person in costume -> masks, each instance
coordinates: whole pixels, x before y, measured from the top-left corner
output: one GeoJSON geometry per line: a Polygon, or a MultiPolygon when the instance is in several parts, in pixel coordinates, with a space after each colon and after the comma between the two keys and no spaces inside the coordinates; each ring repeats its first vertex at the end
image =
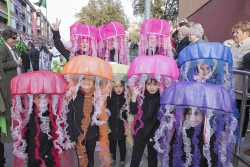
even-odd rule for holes
{"type": "Polygon", "coordinates": [[[143,22],[141,27],[140,36],[139,55],[161,55],[173,57],[173,52],[171,44],[170,35],[170,27],[171,27],[167,21],[166,20],[160,19],[151,18],[143,22]]]}
{"type": "Polygon", "coordinates": [[[125,33],[126,35],[124,28],[122,24],[118,22],[111,22],[108,24],[101,25],[98,29],[99,41],[99,57],[104,60],[110,62],[115,62],[121,64],[129,65],[130,63],[130,59],[128,54],[127,53],[126,40],[125,33]]]}
{"type": "Polygon", "coordinates": [[[68,83],[68,90],[67,97],[69,101],[69,112],[67,115],[67,121],[69,125],[67,129],[70,139],[72,148],[76,148],[77,156],[79,164],[77,165],[80,167],[94,167],[94,153],[96,145],[98,138],[100,142],[100,149],[99,156],[102,162],[102,166],[110,166],[111,162],[111,156],[108,147],[109,142],[108,138],[106,122],[108,118],[106,111],[106,101],[108,96],[110,92],[110,82],[112,78],[112,68],[108,63],[101,59],[84,55],[80,55],[74,57],[70,59],[64,67],[62,71],[62,75],[67,79],[68,83]]]}
{"type": "Polygon", "coordinates": [[[68,60],[72,57],[78,55],[83,55],[83,54],[95,57],[99,56],[98,55],[98,38],[97,34],[98,30],[95,27],[79,23],[74,23],[74,24],[70,26],[70,41],[63,41],[62,43],[59,31],[59,27],[61,22],[61,20],[56,19],[56,22],[52,24],[52,29],[54,44],[57,50],[68,60]]]}
{"type": "Polygon", "coordinates": [[[44,164],[48,167],[59,167],[68,165],[68,156],[64,156],[64,161],[61,165],[60,158],[64,150],[65,151],[70,148],[70,142],[66,130],[67,125],[66,121],[67,105],[65,98],[67,82],[61,75],[48,71],[36,71],[19,75],[11,80],[11,92],[13,96],[12,103],[12,109],[11,116],[13,123],[11,128],[12,132],[12,136],[14,141],[13,145],[14,149],[13,154],[14,154],[13,167],[19,167],[23,166],[23,163],[27,163],[27,167],[40,167],[44,164]]]}
{"type": "Polygon", "coordinates": [[[154,135],[160,124],[157,117],[158,110],[160,106],[160,95],[164,88],[177,82],[179,74],[178,68],[176,63],[174,59],[170,57],[157,55],[153,56],[147,56],[138,56],[132,63],[129,69],[128,74],[129,79],[128,84],[131,91],[132,89],[132,95],[130,103],[130,111],[134,116],[134,120],[132,124],[131,130],[133,135],[134,143],[131,163],[129,167],[138,167],[140,163],[142,156],[144,150],[147,144],[148,154],[148,166],[153,167],[157,166],[158,162],[157,157],[157,153],[153,146],[155,144],[154,135]],[[147,64],[147,66],[144,65],[147,64]]]}
{"type": "Polygon", "coordinates": [[[113,160],[112,167],[116,167],[116,148],[117,144],[118,144],[120,152],[120,160],[119,167],[124,167],[125,165],[126,151],[126,143],[125,126],[127,122],[127,119],[128,111],[126,111],[128,106],[128,95],[127,80],[127,76],[126,76],[129,66],[117,64],[110,64],[112,65],[113,73],[113,88],[110,99],[108,97],[107,103],[107,107],[110,111],[110,116],[108,120],[109,125],[111,132],[110,131],[109,136],[110,146],[109,144],[111,154],[113,155],[113,160]]]}

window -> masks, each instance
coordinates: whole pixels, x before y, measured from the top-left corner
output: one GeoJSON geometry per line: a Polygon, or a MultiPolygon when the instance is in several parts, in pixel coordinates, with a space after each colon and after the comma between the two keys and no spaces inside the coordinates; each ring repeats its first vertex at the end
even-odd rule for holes
{"type": "Polygon", "coordinates": [[[28,34],[32,35],[31,34],[31,29],[32,28],[28,27],[28,34]]]}
{"type": "Polygon", "coordinates": [[[10,11],[15,12],[15,6],[13,2],[12,1],[8,1],[11,3],[9,3],[10,7],[10,11]]]}
{"type": "Polygon", "coordinates": [[[27,19],[28,23],[31,23],[31,19],[29,15],[27,15],[27,19]]]}
{"type": "Polygon", "coordinates": [[[30,7],[27,3],[26,5],[26,9],[29,13],[30,11],[30,7]]]}
{"type": "Polygon", "coordinates": [[[17,29],[15,28],[17,28],[16,25],[16,20],[13,18],[12,17],[10,21],[11,23],[11,28],[17,29]]]}
{"type": "Polygon", "coordinates": [[[26,32],[26,27],[27,26],[23,25],[23,31],[26,32]]]}

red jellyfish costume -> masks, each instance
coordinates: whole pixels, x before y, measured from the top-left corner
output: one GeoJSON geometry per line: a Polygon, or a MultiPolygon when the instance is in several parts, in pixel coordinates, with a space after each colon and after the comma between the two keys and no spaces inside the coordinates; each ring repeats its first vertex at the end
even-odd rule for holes
{"type": "MultiPolygon", "coordinates": [[[[12,101],[11,118],[12,116],[12,125],[11,129],[12,133],[12,137],[14,141],[13,145],[14,149],[13,153],[14,155],[13,166],[16,167],[23,166],[24,160],[28,155],[25,151],[27,146],[27,142],[25,136],[27,130],[27,126],[29,122],[31,114],[33,113],[35,118],[36,129],[35,144],[35,159],[42,161],[41,167],[44,163],[44,159],[40,157],[39,149],[41,144],[38,138],[41,131],[48,136],[48,140],[52,139],[53,143],[51,151],[51,155],[53,156],[56,167],[61,167],[60,160],[60,154],[67,149],[71,148],[69,138],[66,132],[67,125],[66,120],[66,114],[68,111],[67,106],[67,102],[65,98],[67,83],[65,79],[59,74],[48,71],[33,71],[35,72],[25,73],[14,77],[11,81],[10,89],[13,96],[12,101]],[[40,103],[39,107],[33,104],[34,95],[40,95],[40,103]],[[49,112],[49,116],[43,116],[44,111],[49,112]]],[[[67,164],[65,160],[69,157],[64,154],[64,164],[67,164]]]]}

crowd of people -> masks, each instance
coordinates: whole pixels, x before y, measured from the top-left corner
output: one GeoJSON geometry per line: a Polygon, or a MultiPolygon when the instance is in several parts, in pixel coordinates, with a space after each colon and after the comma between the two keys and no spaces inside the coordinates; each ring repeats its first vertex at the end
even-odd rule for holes
{"type": "MultiPolygon", "coordinates": [[[[200,23],[189,22],[185,19],[181,21],[178,27],[173,27],[165,20],[152,18],[143,22],[141,26],[138,56],[130,63],[128,50],[136,45],[129,41],[127,46],[125,31],[122,24],[118,22],[110,22],[97,28],[90,25],[75,23],[70,26],[70,41],[61,41],[59,29],[61,21],[56,20],[52,27],[53,39],[55,48],[51,50],[52,55],[66,58],[61,64],[56,61],[51,71],[39,70],[39,58],[41,54],[34,46],[33,42],[28,42],[26,50],[23,44],[17,45],[17,33],[10,29],[5,29],[1,34],[4,41],[0,48],[0,167],[4,167],[5,162],[4,151],[4,143],[13,141],[14,153],[13,167],[17,167],[27,163],[28,167],[45,166],[50,167],[68,166],[91,167],[95,166],[94,153],[98,149],[100,159],[103,166],[122,167],[126,165],[126,153],[129,148],[134,147],[129,167],[139,167],[141,162],[145,147],[147,147],[148,167],[189,166],[219,166],[232,167],[231,158],[233,153],[232,143],[244,138],[249,120],[249,112],[246,112],[242,137],[237,130],[242,97],[234,94],[234,89],[243,90],[243,80],[242,76],[233,75],[231,70],[236,69],[250,71],[250,22],[241,21],[232,27],[232,40],[225,41],[224,45],[217,42],[209,42],[200,23]],[[73,165],[70,150],[76,150],[78,164],[73,165]],[[118,144],[120,153],[120,163],[117,162],[116,149],[118,144]],[[60,69],[55,65],[61,65],[60,69]]],[[[250,156],[250,149],[245,153],[250,156]]],[[[43,53],[48,51],[43,48],[43,53]]]]}

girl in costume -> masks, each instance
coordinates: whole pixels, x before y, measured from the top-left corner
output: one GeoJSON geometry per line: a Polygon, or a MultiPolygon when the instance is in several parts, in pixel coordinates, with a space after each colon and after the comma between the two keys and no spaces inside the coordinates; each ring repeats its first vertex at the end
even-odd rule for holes
{"type": "Polygon", "coordinates": [[[170,35],[170,27],[171,27],[168,22],[165,21],[167,20],[151,18],[143,22],[141,27],[140,36],[139,55],[161,55],[173,57],[173,52],[171,44],[170,35]]]}
{"type": "Polygon", "coordinates": [[[155,147],[158,152],[162,167],[187,167],[192,166],[199,167],[197,166],[208,167],[223,166],[232,167],[231,158],[233,153],[232,144],[236,141],[236,137],[234,134],[238,121],[234,118],[233,113],[234,113],[233,100],[230,94],[222,87],[218,85],[207,83],[189,81],[191,82],[180,82],[165,89],[161,98],[161,106],[158,113],[158,118],[161,122],[159,129],[156,132],[154,138],[156,142],[155,147]],[[169,132],[174,128],[175,132],[172,138],[169,136],[169,132]]]}
{"type": "Polygon", "coordinates": [[[101,149],[99,153],[100,160],[102,161],[102,166],[110,166],[111,162],[111,156],[108,147],[109,142],[108,138],[106,122],[109,118],[106,116],[110,114],[106,111],[106,101],[108,96],[110,92],[110,85],[112,78],[112,68],[110,64],[98,58],[88,56],[84,55],[79,55],[81,56],[76,56],[70,59],[68,63],[64,67],[62,71],[62,75],[67,79],[68,83],[68,91],[67,96],[69,101],[69,112],[67,115],[67,121],[69,125],[67,129],[70,137],[72,147],[76,149],[77,155],[79,162],[79,167],[94,167],[94,153],[97,139],[99,138],[100,142],[100,147],[101,149]]]}
{"type": "Polygon", "coordinates": [[[129,117],[128,106],[128,96],[127,77],[127,73],[129,66],[113,63],[112,62],[113,77],[112,82],[113,80],[113,90],[110,97],[107,102],[107,107],[110,111],[110,116],[108,121],[111,132],[109,134],[110,147],[110,151],[113,156],[113,161],[112,166],[115,167],[116,165],[116,148],[117,144],[119,145],[120,153],[120,160],[119,167],[124,167],[125,165],[126,151],[126,138],[125,127],[127,123],[127,117],[129,117]]]}
{"type": "Polygon", "coordinates": [[[71,147],[70,144],[69,138],[66,131],[67,123],[66,124],[67,102],[65,98],[67,82],[61,75],[47,71],[34,71],[36,72],[25,73],[14,77],[11,81],[11,92],[13,96],[11,113],[12,121],[12,136],[14,141],[13,145],[14,149],[13,154],[14,154],[13,167],[21,167],[25,161],[28,167],[40,167],[44,164],[48,167],[61,167],[63,163],[66,167],[71,160],[67,160],[68,156],[64,156],[64,162],[60,163],[60,154],[71,147]]]}
{"type": "Polygon", "coordinates": [[[65,42],[67,41],[62,42],[60,37],[59,28],[61,20],[56,19],[56,23],[53,23],[52,29],[53,35],[54,44],[57,50],[68,60],[72,57],[74,56],[81,55],[88,55],[93,57],[97,57],[98,53],[98,40],[97,42],[98,36],[98,31],[95,27],[79,23],[74,23],[74,24],[70,26],[70,41],[65,42]]]}
{"type": "Polygon", "coordinates": [[[131,130],[134,138],[134,143],[131,163],[130,166],[133,167],[138,167],[140,163],[145,146],[147,145],[148,151],[148,166],[153,167],[157,167],[157,155],[156,150],[152,147],[155,143],[154,139],[153,139],[155,131],[159,128],[160,123],[157,119],[157,114],[160,104],[160,94],[162,93],[163,89],[177,82],[179,75],[179,71],[176,63],[174,59],[170,57],[164,56],[157,55],[153,56],[138,56],[132,63],[129,69],[128,74],[129,79],[128,84],[133,93],[131,98],[130,105],[130,111],[134,116],[134,120],[132,124],[131,130]]]}
{"type": "Polygon", "coordinates": [[[127,56],[126,47],[126,41],[125,32],[124,28],[122,24],[118,22],[111,22],[108,24],[102,25],[98,28],[99,42],[99,57],[104,60],[110,62],[115,62],[121,64],[129,65],[130,64],[130,60],[128,54],[127,56]]]}

